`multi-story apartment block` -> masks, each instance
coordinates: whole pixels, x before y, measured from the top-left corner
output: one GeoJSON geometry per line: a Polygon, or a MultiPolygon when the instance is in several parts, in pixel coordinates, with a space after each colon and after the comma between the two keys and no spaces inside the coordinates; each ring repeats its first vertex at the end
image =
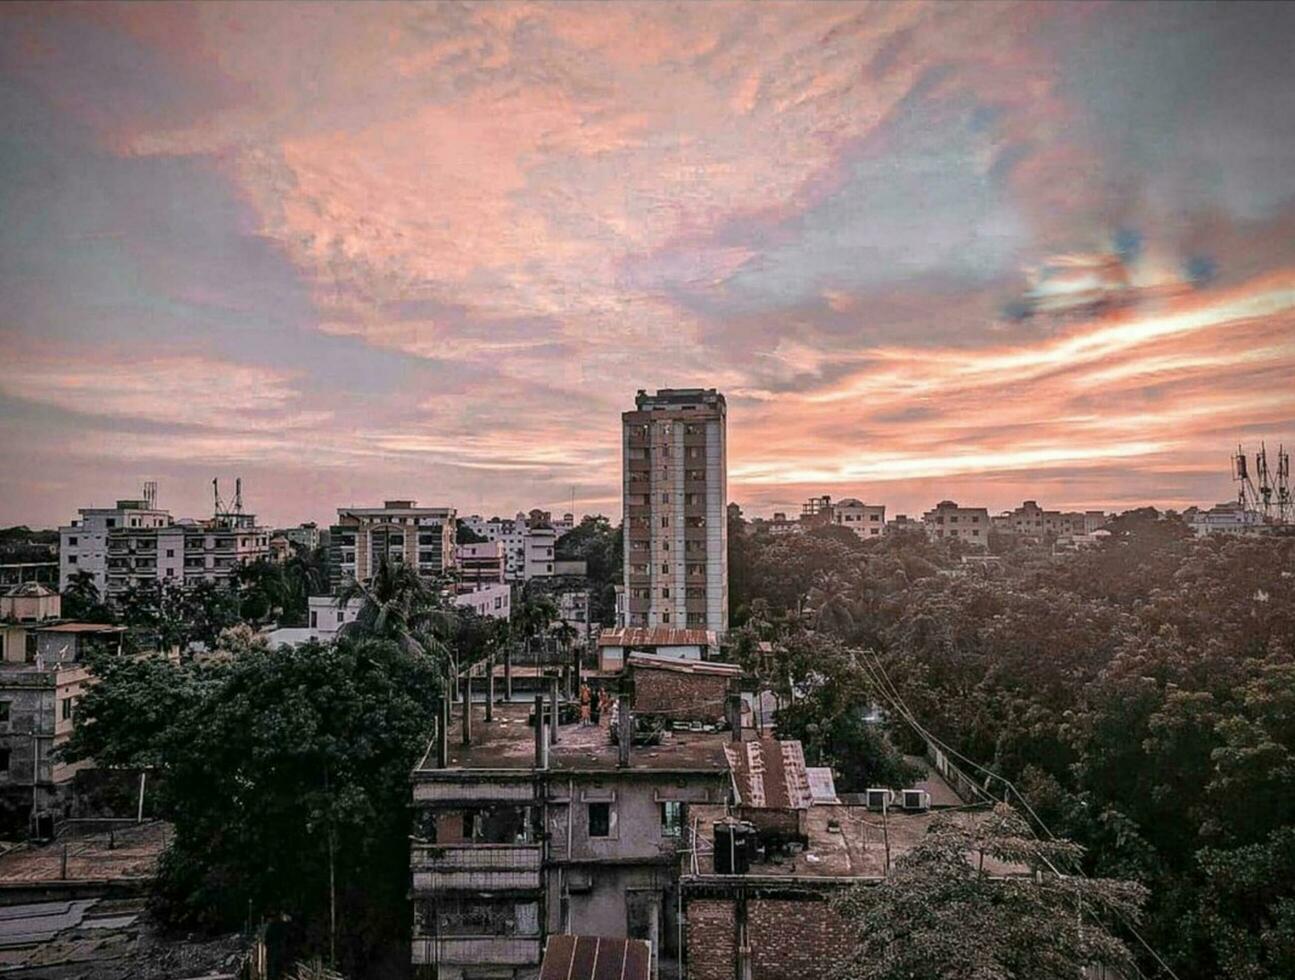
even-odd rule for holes
{"type": "Polygon", "coordinates": [[[505,579],[510,582],[523,582],[555,574],[555,544],[563,532],[558,529],[559,522],[552,521],[550,513],[536,509],[526,514],[519,512],[513,519],[494,517],[487,520],[476,514],[460,519],[462,524],[487,541],[499,544],[503,550],[505,579]]]}
{"type": "Polygon", "coordinates": [[[419,575],[430,577],[442,575],[454,566],[456,527],[454,508],[420,508],[411,500],[387,500],[381,508],[339,507],[337,522],[329,529],[329,561],[330,583],[335,592],[348,580],[366,581],[374,575],[382,561],[405,564],[417,570],[419,575]]]}
{"type": "Polygon", "coordinates": [[[312,552],[321,545],[321,533],[317,524],[313,522],[307,522],[295,527],[278,529],[275,534],[284,538],[291,544],[312,552]]]}
{"type": "Polygon", "coordinates": [[[83,508],[79,510],[79,519],[59,528],[59,591],[65,591],[72,577],[79,572],[90,572],[101,595],[106,594],[108,586],[108,534],[114,530],[158,529],[169,525],[173,522],[168,511],[157,507],[155,501],[147,499],[125,499],[116,501],[116,506],[109,508],[83,508]]]}
{"type": "Polygon", "coordinates": [[[149,527],[128,526],[111,529],[107,539],[107,596],[115,600],[131,588],[155,583],[188,587],[204,582],[217,583],[230,581],[242,566],[270,557],[270,529],[256,524],[255,515],[238,512],[222,512],[209,519],[199,521],[185,520],[172,524],[149,527]]]}
{"type": "Polygon", "coordinates": [[[651,395],[641,389],[636,395],[635,410],[623,413],[623,510],[626,530],[624,560],[628,626],[674,626],[704,628],[723,634],[728,627],[726,440],[726,401],[715,389],[663,389],[651,395]]]}
{"type": "Polygon", "coordinates": [[[832,523],[849,529],[862,539],[881,536],[886,528],[885,505],[868,505],[854,498],[846,498],[837,502],[832,506],[831,517],[832,523]]]}
{"type": "Polygon", "coordinates": [[[961,507],[951,500],[945,500],[923,515],[923,523],[929,535],[936,538],[955,538],[979,545],[987,545],[991,522],[987,508],[961,507]]]}
{"type": "Polygon", "coordinates": [[[1035,500],[1026,500],[1018,507],[993,518],[992,524],[995,529],[1012,533],[1022,537],[1040,540],[1046,537],[1065,538],[1092,533],[1106,522],[1105,514],[1099,511],[1075,512],[1065,512],[1043,509],[1035,500]]]}
{"type": "Polygon", "coordinates": [[[505,558],[502,544],[497,541],[455,545],[458,581],[457,585],[459,592],[472,592],[488,586],[505,583],[505,558]]]}

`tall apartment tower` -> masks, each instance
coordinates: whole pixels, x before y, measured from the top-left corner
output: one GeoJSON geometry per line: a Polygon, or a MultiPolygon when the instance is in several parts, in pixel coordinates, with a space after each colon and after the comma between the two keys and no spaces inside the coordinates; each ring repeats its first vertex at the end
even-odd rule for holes
{"type": "Polygon", "coordinates": [[[726,416],[725,397],[714,389],[662,389],[651,395],[639,389],[633,411],[623,413],[623,494],[626,627],[706,628],[722,635],[728,628],[726,416]]]}

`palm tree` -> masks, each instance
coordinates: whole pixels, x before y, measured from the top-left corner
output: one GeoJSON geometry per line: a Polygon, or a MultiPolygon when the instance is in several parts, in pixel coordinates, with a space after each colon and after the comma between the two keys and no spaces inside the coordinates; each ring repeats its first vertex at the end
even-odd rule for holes
{"type": "Polygon", "coordinates": [[[354,622],[343,628],[345,632],[390,639],[411,654],[437,657],[445,662],[452,692],[457,674],[455,659],[449,642],[455,622],[454,614],[409,566],[381,560],[375,575],[367,582],[351,579],[336,598],[336,605],[343,610],[353,599],[362,599],[362,606],[354,622]]]}
{"type": "Polygon", "coordinates": [[[574,653],[574,641],[579,634],[573,626],[564,620],[560,620],[552,632],[559,649],[566,654],[572,654],[572,663],[574,668],[575,657],[579,655],[574,653]]]}

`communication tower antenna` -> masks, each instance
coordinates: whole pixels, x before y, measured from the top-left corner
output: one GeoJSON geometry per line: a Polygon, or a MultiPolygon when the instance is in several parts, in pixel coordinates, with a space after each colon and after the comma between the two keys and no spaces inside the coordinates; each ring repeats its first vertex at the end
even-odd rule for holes
{"type": "Polygon", "coordinates": [[[243,505],[241,487],[241,477],[236,477],[236,490],[233,507],[234,513],[241,515],[243,511],[243,505]]]}
{"type": "Polygon", "coordinates": [[[1266,521],[1271,515],[1271,509],[1273,493],[1273,488],[1267,461],[1265,444],[1261,441],[1261,448],[1255,458],[1255,467],[1258,480],[1258,487],[1262,509],[1266,521]]]}
{"type": "Polygon", "coordinates": [[[157,504],[158,488],[157,482],[153,480],[143,482],[143,495],[147,509],[151,510],[156,509],[157,504]]]}
{"type": "Polygon", "coordinates": [[[1284,524],[1290,522],[1295,516],[1290,487],[1290,458],[1283,445],[1278,447],[1277,482],[1276,490],[1279,521],[1284,524]]]}
{"type": "Polygon", "coordinates": [[[224,512],[225,508],[219,492],[218,478],[213,478],[212,482],[214,503],[214,514],[217,518],[224,512]]]}
{"type": "Polygon", "coordinates": [[[1236,453],[1233,457],[1233,480],[1238,483],[1238,502],[1244,511],[1257,509],[1258,499],[1258,494],[1249,476],[1247,458],[1239,445],[1236,453]]]}

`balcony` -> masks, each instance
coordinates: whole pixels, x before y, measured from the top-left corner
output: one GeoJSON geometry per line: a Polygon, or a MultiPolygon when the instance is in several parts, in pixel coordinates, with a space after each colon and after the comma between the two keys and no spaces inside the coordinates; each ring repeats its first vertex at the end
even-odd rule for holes
{"type": "Polygon", "coordinates": [[[417,965],[511,966],[534,966],[540,964],[541,942],[539,937],[510,936],[488,937],[416,937],[412,941],[412,964],[417,965]]]}
{"type": "Polygon", "coordinates": [[[413,887],[416,892],[449,890],[490,891],[517,890],[537,890],[541,888],[541,849],[539,845],[495,844],[460,844],[448,845],[414,844],[411,854],[411,867],[413,874],[413,887]]]}

